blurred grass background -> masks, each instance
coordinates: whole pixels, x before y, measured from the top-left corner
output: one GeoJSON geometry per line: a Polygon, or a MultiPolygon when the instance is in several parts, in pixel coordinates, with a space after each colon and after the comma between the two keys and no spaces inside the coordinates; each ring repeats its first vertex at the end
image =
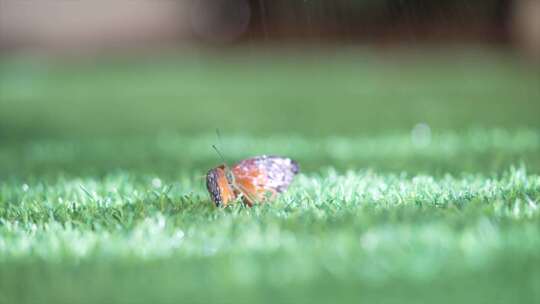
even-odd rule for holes
{"type": "Polygon", "coordinates": [[[508,53],[478,49],[380,51],[351,48],[313,51],[255,51],[247,49],[216,54],[206,52],[183,55],[165,54],[156,57],[120,56],[99,60],[59,62],[25,58],[11,58],[0,61],[0,135],[5,139],[40,137],[134,136],[153,135],[160,132],[207,133],[220,129],[223,134],[277,134],[327,136],[336,134],[353,136],[409,130],[419,123],[426,123],[434,130],[466,130],[474,127],[535,128],[539,127],[540,99],[540,76],[537,70],[508,53]]]}
{"type": "Polygon", "coordinates": [[[5,144],[0,147],[3,176],[46,174],[105,174],[113,170],[129,169],[140,172],[175,176],[177,171],[204,171],[219,161],[210,145],[221,143],[214,132],[218,128],[223,136],[223,149],[230,162],[261,153],[285,154],[302,160],[304,170],[312,171],[326,166],[340,169],[365,168],[390,171],[423,172],[433,174],[468,172],[498,172],[512,165],[527,164],[531,172],[538,172],[538,135],[540,104],[540,73],[508,52],[460,48],[449,50],[424,49],[379,51],[375,49],[340,48],[301,52],[297,49],[271,51],[246,49],[215,53],[210,51],[182,54],[166,53],[159,56],[109,56],[83,60],[75,58],[71,60],[28,58],[6,58],[0,62],[0,135],[5,144]],[[414,142],[414,129],[418,125],[428,129],[426,147],[414,142]]]}

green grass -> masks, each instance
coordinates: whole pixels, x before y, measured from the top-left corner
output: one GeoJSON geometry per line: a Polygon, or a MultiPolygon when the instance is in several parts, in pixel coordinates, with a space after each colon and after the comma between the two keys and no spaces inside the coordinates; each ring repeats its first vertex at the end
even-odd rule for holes
{"type": "Polygon", "coordinates": [[[213,207],[204,188],[202,176],[208,167],[217,163],[217,158],[211,150],[212,135],[197,137],[164,135],[156,139],[81,141],[66,140],[40,141],[0,149],[6,174],[0,186],[0,299],[7,303],[92,303],[113,300],[118,303],[174,302],[180,300],[204,303],[209,301],[230,302],[325,302],[337,299],[353,303],[359,299],[395,303],[423,301],[532,302],[539,297],[537,286],[540,281],[540,177],[537,166],[540,147],[538,132],[524,130],[512,132],[477,130],[461,134],[451,133],[434,134],[432,143],[424,147],[413,146],[408,134],[381,136],[370,138],[333,138],[314,140],[278,137],[264,140],[247,136],[223,137],[231,158],[243,157],[270,149],[293,156],[306,167],[290,189],[273,204],[248,208],[238,205],[223,210],[213,207]],[[461,290],[457,295],[442,297],[449,290],[461,290]],[[343,168],[337,171],[328,166],[338,162],[343,168]],[[446,173],[448,167],[461,173],[446,173]]]}
{"type": "Polygon", "coordinates": [[[220,59],[212,55],[163,58],[154,63],[131,58],[106,62],[45,62],[35,59],[3,59],[0,67],[0,303],[254,303],[338,303],[536,303],[540,298],[540,137],[538,74],[506,55],[467,53],[455,57],[435,56],[391,58],[351,50],[328,57],[310,55],[305,57],[261,56],[239,53],[220,59]],[[221,148],[230,162],[262,153],[285,155],[298,160],[302,171],[291,187],[273,203],[248,208],[239,204],[223,209],[213,207],[204,187],[204,172],[221,161],[210,145],[219,143],[212,131],[218,126],[223,134],[221,148]],[[421,121],[430,127],[431,133],[412,131],[421,121]]]}
{"type": "Polygon", "coordinates": [[[88,61],[46,61],[22,57],[0,60],[0,135],[6,138],[64,136],[74,137],[89,136],[154,135],[158,130],[204,133],[220,128],[223,134],[295,134],[315,136],[340,134],[355,136],[409,129],[419,122],[425,122],[435,130],[466,130],[472,127],[497,128],[533,127],[540,128],[540,86],[540,74],[537,69],[520,62],[509,54],[502,54],[481,50],[462,50],[458,49],[413,51],[402,53],[353,49],[320,51],[299,50],[268,55],[244,50],[230,53],[166,55],[145,58],[135,57],[88,61]]]}

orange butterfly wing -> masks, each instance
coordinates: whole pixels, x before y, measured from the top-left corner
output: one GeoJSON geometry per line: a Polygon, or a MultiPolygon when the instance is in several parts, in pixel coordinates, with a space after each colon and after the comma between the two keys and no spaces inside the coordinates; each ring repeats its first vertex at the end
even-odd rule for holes
{"type": "Polygon", "coordinates": [[[226,166],[222,165],[212,169],[207,173],[206,180],[207,188],[210,194],[211,200],[218,206],[225,206],[231,201],[235,200],[237,195],[236,194],[229,183],[226,177],[225,171],[225,167],[226,166]]]}
{"type": "Polygon", "coordinates": [[[235,179],[235,186],[244,196],[244,201],[250,206],[257,202],[263,202],[274,197],[278,193],[285,192],[293,180],[294,176],[299,172],[299,167],[296,162],[288,158],[273,156],[269,156],[263,155],[241,161],[232,168],[235,179]]]}

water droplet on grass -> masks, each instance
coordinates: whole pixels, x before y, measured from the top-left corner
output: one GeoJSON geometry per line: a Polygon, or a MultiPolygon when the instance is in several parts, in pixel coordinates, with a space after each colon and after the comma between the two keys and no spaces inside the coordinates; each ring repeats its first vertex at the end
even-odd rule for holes
{"type": "Polygon", "coordinates": [[[152,186],[156,188],[161,188],[162,184],[162,181],[158,178],[153,178],[151,184],[152,182],[152,186]]]}

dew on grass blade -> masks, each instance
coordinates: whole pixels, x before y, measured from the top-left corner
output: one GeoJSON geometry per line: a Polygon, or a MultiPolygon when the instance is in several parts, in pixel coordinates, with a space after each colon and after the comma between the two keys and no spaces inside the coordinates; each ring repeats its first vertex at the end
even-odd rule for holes
{"type": "Polygon", "coordinates": [[[161,179],[160,179],[156,177],[157,178],[153,178],[151,183],[154,188],[160,188],[162,186],[162,182],[161,179]]]}

